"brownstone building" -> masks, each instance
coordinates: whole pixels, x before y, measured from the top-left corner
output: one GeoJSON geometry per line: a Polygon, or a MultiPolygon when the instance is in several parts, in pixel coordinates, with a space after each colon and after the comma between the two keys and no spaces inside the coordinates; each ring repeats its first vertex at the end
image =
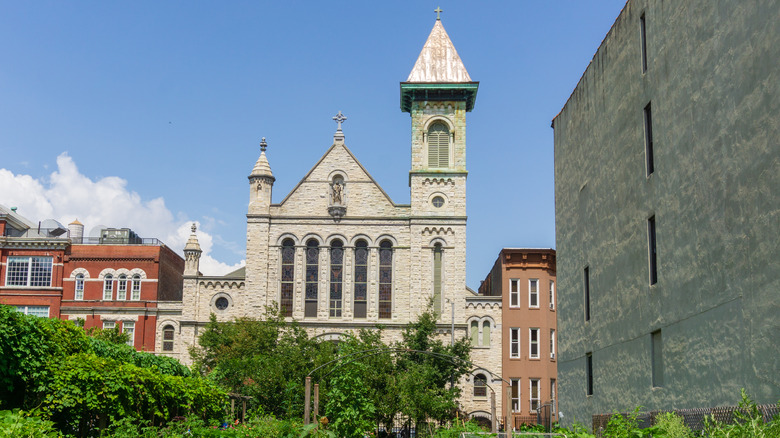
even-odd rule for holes
{"type": "Polygon", "coordinates": [[[538,414],[552,415],[554,422],[557,417],[557,376],[556,353],[557,336],[556,315],[556,254],[554,249],[533,249],[503,248],[491,271],[478,289],[481,296],[502,296],[502,366],[504,399],[511,404],[512,418],[509,423],[515,427],[523,423],[536,423],[538,414]]]}

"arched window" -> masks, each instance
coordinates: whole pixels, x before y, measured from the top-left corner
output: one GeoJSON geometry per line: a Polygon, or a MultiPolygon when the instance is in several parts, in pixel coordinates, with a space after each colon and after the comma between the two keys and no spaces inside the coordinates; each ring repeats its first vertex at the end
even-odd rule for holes
{"type": "Polygon", "coordinates": [[[283,317],[293,317],[293,302],[294,280],[294,272],[295,254],[294,241],[288,237],[282,242],[281,257],[281,276],[280,299],[280,311],[283,317]]]}
{"type": "Polygon", "coordinates": [[[485,320],[487,321],[483,321],[482,326],[482,341],[481,346],[485,347],[489,347],[490,345],[491,325],[490,321],[485,320]]]}
{"type": "Polygon", "coordinates": [[[368,264],[368,243],[364,240],[359,240],[355,245],[354,280],[354,318],[366,318],[367,310],[367,286],[368,264]]]}
{"type": "Polygon", "coordinates": [[[379,318],[391,318],[392,314],[392,270],[393,256],[392,243],[388,240],[384,240],[380,243],[379,258],[379,318]]]}
{"type": "Polygon", "coordinates": [[[75,278],[75,300],[84,300],[84,287],[85,277],[83,273],[78,273],[75,278]]]}
{"type": "Polygon", "coordinates": [[[124,274],[120,274],[118,277],[118,283],[117,300],[126,300],[127,296],[127,276],[124,274]]]}
{"type": "Polygon", "coordinates": [[[318,271],[319,249],[319,245],[316,239],[310,239],[306,244],[306,284],[304,317],[317,317],[318,286],[318,271]]]}
{"type": "Polygon", "coordinates": [[[141,299],[141,277],[138,273],[132,276],[132,283],[131,300],[137,301],[141,299]]]}
{"type": "Polygon", "coordinates": [[[173,325],[166,325],[163,329],[163,343],[162,347],[163,351],[173,351],[174,343],[174,339],[175,331],[173,325]]]}
{"type": "Polygon", "coordinates": [[[330,317],[342,317],[343,297],[343,261],[344,257],[343,244],[341,240],[335,240],[331,243],[330,256],[330,298],[329,313],[330,317]]]}
{"type": "Polygon", "coordinates": [[[478,374],[474,376],[474,381],[473,394],[475,398],[482,398],[487,397],[487,380],[484,374],[478,374]]]}
{"type": "Polygon", "coordinates": [[[436,122],[428,129],[428,167],[433,168],[444,168],[449,167],[449,147],[450,133],[447,125],[441,122],[436,122]]]}
{"type": "Polygon", "coordinates": [[[113,300],[113,275],[107,274],[104,278],[103,300],[113,300]]]}
{"type": "Polygon", "coordinates": [[[479,329],[479,325],[478,321],[472,321],[470,325],[470,335],[472,346],[478,346],[479,344],[479,332],[478,334],[479,329]]]}
{"type": "Polygon", "coordinates": [[[433,297],[434,311],[438,318],[441,318],[442,308],[441,298],[442,280],[442,258],[443,252],[441,243],[436,243],[434,246],[433,256],[434,254],[433,279],[433,283],[434,290],[433,297]]]}

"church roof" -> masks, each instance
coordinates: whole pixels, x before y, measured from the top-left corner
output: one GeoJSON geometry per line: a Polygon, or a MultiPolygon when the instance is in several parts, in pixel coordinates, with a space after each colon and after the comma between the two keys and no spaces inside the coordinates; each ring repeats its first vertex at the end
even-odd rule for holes
{"type": "Polygon", "coordinates": [[[474,106],[479,83],[472,81],[442,24],[438,18],[406,81],[401,83],[401,109],[405,112],[410,112],[412,103],[418,101],[466,101],[466,111],[471,111],[474,106]]]}
{"type": "Polygon", "coordinates": [[[467,83],[472,81],[455,48],[443,26],[441,20],[437,19],[431,32],[406,82],[419,83],[467,83]]]}

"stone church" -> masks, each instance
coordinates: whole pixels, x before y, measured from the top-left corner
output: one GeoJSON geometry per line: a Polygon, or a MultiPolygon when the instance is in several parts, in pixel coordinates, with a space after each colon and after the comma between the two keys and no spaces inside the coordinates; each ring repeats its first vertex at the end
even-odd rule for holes
{"type": "Polygon", "coordinates": [[[470,378],[464,379],[462,407],[472,415],[490,419],[490,394],[485,387],[496,389],[497,410],[501,413],[501,302],[492,297],[481,297],[466,287],[466,115],[474,108],[479,82],[472,81],[442,24],[438,18],[407,80],[400,85],[401,110],[411,115],[410,204],[396,204],[377,183],[347,146],[341,124],[346,119],[339,113],[334,119],[339,123],[330,147],[296,186],[278,203],[271,202],[275,179],[263,140],[260,155],[248,178],[248,195],[246,268],[218,278],[199,274],[200,249],[195,228],[184,250],[186,260],[182,303],[160,304],[165,315],[159,319],[156,350],[188,362],[188,347],[197,343],[198,333],[213,312],[222,322],[237,317],[262,317],[266,306],[277,306],[284,316],[297,321],[313,335],[335,340],[350,330],[384,325],[386,341],[398,340],[403,327],[418,316],[431,302],[439,317],[440,336],[448,340],[453,326],[457,337],[471,336],[474,341],[473,362],[485,369],[475,369],[470,378]],[[485,382],[474,376],[488,376],[485,382]]]}

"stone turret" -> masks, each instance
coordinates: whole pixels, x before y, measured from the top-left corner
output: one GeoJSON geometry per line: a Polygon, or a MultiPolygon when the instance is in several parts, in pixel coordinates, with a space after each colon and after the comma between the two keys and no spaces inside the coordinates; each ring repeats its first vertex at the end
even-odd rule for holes
{"type": "Polygon", "coordinates": [[[199,275],[199,262],[202,252],[196,234],[197,226],[193,223],[191,228],[192,232],[184,248],[185,264],[184,276],[195,276],[199,275]]]}
{"type": "Polygon", "coordinates": [[[275,179],[272,173],[271,168],[266,156],[267,143],[266,143],[264,136],[260,144],[261,148],[261,153],[249,177],[250,191],[250,195],[248,213],[252,215],[268,215],[270,212],[270,206],[272,198],[272,189],[275,179]]]}

